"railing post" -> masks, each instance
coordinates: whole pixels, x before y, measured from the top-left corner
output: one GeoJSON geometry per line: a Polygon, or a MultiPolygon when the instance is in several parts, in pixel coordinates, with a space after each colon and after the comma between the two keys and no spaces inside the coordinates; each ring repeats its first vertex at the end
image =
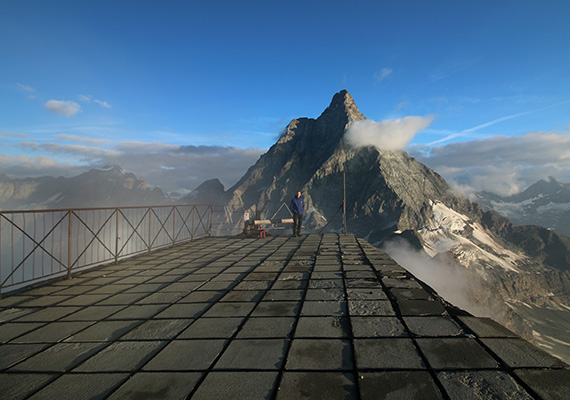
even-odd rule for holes
{"type": "Polygon", "coordinates": [[[71,265],[72,255],[72,210],[68,210],[68,219],[69,217],[68,226],[68,257],[67,278],[71,280],[71,269],[72,263],[71,265]]]}
{"type": "Polygon", "coordinates": [[[209,223],[208,236],[211,236],[213,221],[213,205],[209,205],[210,214],[209,223]]]}
{"type": "Polygon", "coordinates": [[[118,264],[119,250],[119,209],[117,208],[115,209],[116,217],[116,230],[115,249],[115,264],[118,264]]]}
{"type": "Polygon", "coordinates": [[[151,246],[152,238],[151,227],[152,227],[151,223],[152,207],[149,206],[148,212],[149,218],[149,226],[148,245],[148,252],[150,255],[151,251],[151,246]]]}
{"type": "Polygon", "coordinates": [[[173,214],[172,212],[173,218],[173,225],[172,242],[172,247],[176,246],[175,245],[176,239],[175,235],[176,233],[176,228],[175,230],[176,224],[175,226],[176,212],[176,206],[173,206],[173,214]]]}
{"type": "Polygon", "coordinates": [[[194,204],[192,207],[192,222],[191,237],[191,241],[194,240],[194,223],[196,207],[194,204]]]}

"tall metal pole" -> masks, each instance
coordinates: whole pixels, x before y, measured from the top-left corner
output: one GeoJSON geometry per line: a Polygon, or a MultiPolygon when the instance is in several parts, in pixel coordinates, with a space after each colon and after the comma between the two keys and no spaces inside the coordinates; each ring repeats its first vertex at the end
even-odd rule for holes
{"type": "Polygon", "coordinates": [[[347,234],[346,214],[346,173],[347,172],[343,171],[343,201],[342,205],[343,209],[343,234],[347,234]]]}

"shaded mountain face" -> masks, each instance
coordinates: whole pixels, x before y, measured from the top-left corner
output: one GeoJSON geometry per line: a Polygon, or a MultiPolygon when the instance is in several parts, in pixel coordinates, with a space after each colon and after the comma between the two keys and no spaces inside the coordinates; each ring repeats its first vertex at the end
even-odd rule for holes
{"type": "MultiPolygon", "coordinates": [[[[307,204],[303,232],[340,231],[342,226],[343,179],[346,181],[347,230],[378,246],[382,246],[403,265],[411,268],[415,265],[428,275],[420,277],[445,296],[448,289],[442,282],[452,287],[466,287],[459,295],[527,338],[533,340],[533,332],[541,332],[536,319],[531,323],[514,310],[521,303],[538,307],[552,307],[563,312],[570,303],[570,239],[541,227],[516,227],[508,220],[491,211],[483,212],[479,206],[454,193],[442,177],[404,152],[382,150],[375,147],[352,148],[345,143],[344,136],[351,124],[365,118],[358,110],[352,97],[347,91],[341,91],[334,96],[329,106],[317,119],[303,118],[292,120],[279,140],[251,167],[240,181],[226,192],[226,201],[238,228],[243,225],[240,217],[245,209],[258,210],[263,218],[270,218],[300,190],[307,204]],[[450,270],[439,277],[425,268],[441,264],[450,265],[450,270]],[[409,264],[395,253],[406,253],[409,264]],[[458,274],[460,283],[447,278],[458,274]],[[436,260],[430,265],[426,260],[436,260]]],[[[570,341],[567,336],[556,340],[570,341]]],[[[544,345],[554,347],[554,341],[544,345]]]]}
{"type": "Polygon", "coordinates": [[[181,198],[177,203],[184,204],[204,204],[223,205],[225,194],[225,189],[222,183],[217,178],[206,181],[187,195],[181,198]]]}
{"type": "Polygon", "coordinates": [[[536,225],[555,230],[570,237],[570,184],[562,183],[551,177],[547,180],[540,180],[519,194],[504,197],[488,192],[477,193],[475,201],[484,209],[493,210],[506,217],[516,225],[536,225]]]}
{"type": "Polygon", "coordinates": [[[4,175],[0,177],[0,208],[4,210],[23,209],[56,209],[79,208],[108,207],[147,205],[157,205],[167,201],[166,197],[160,188],[151,189],[142,179],[138,179],[134,174],[125,172],[118,165],[105,168],[93,169],[80,175],[69,178],[42,177],[38,178],[12,179],[4,175]]]}

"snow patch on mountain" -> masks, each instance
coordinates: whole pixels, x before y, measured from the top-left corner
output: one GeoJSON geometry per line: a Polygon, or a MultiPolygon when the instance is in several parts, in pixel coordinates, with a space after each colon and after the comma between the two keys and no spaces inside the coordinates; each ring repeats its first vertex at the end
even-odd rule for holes
{"type": "MultiPolygon", "coordinates": [[[[499,267],[509,271],[519,272],[516,266],[518,262],[526,258],[506,249],[487,231],[478,223],[472,222],[470,218],[449,208],[440,202],[432,203],[433,215],[429,225],[418,231],[424,241],[424,249],[432,258],[439,253],[450,252],[465,267],[470,268],[476,266],[484,266],[492,268],[499,267]]],[[[481,273],[485,272],[481,269],[481,273]]]]}

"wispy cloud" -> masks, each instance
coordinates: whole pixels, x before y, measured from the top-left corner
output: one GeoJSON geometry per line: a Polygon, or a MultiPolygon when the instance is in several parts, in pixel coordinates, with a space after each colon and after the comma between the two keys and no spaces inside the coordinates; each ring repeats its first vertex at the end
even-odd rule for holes
{"type": "Polygon", "coordinates": [[[67,141],[76,142],[95,146],[108,144],[111,142],[106,139],[100,139],[84,137],[68,134],[57,134],[53,137],[60,140],[67,141]]]}
{"type": "Polygon", "coordinates": [[[37,90],[32,87],[31,86],[19,83],[17,85],[19,89],[20,89],[26,92],[30,93],[37,92],[35,91],[37,90]]]}
{"type": "Polygon", "coordinates": [[[375,73],[374,76],[375,82],[378,83],[382,82],[383,80],[393,73],[393,70],[390,68],[386,68],[388,67],[384,68],[380,71],[375,73]]]}
{"type": "Polygon", "coordinates": [[[46,109],[51,112],[54,113],[67,116],[72,116],[76,114],[81,110],[81,106],[77,103],[72,101],[50,100],[45,103],[46,109]]]}
{"type": "Polygon", "coordinates": [[[112,108],[110,104],[106,101],[101,100],[99,99],[95,99],[90,95],[81,94],[78,96],[78,100],[85,103],[90,103],[92,102],[100,105],[105,108],[109,108],[108,109],[112,108]]]}

